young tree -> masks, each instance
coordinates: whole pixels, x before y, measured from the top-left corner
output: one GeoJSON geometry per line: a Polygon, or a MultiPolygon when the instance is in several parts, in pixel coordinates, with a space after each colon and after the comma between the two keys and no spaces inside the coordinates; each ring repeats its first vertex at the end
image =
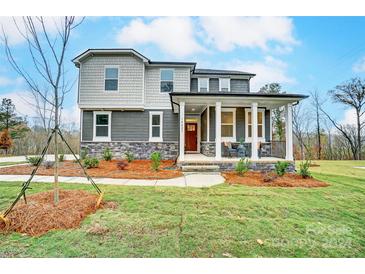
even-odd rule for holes
{"type": "Polygon", "coordinates": [[[358,78],[354,78],[340,85],[336,85],[335,89],[329,91],[329,94],[334,102],[343,104],[355,110],[356,118],[356,126],[348,125],[344,125],[339,123],[333,118],[325,111],[321,107],[321,110],[331,122],[341,133],[348,143],[351,149],[353,155],[353,159],[361,160],[362,144],[364,141],[362,136],[362,132],[365,127],[365,120],[364,116],[365,112],[365,83],[363,79],[358,78]]]}
{"type": "MultiPolygon", "coordinates": [[[[282,108],[277,108],[272,111],[272,120],[275,136],[276,134],[277,140],[282,141],[284,138],[284,128],[283,115],[284,109],[282,108]]],[[[259,93],[266,93],[277,94],[282,93],[281,89],[282,89],[280,84],[278,83],[269,83],[260,88],[259,93]]]]}
{"type": "MultiPolygon", "coordinates": [[[[7,59],[15,71],[23,78],[32,94],[36,94],[50,106],[54,109],[53,115],[48,118],[53,120],[53,128],[59,130],[60,120],[60,111],[62,107],[65,96],[71,89],[74,81],[70,82],[66,74],[64,61],[69,42],[71,33],[84,19],[78,20],[74,17],[65,17],[54,19],[52,27],[57,29],[56,34],[50,32],[45,18],[41,17],[23,17],[20,23],[14,18],[14,23],[19,33],[24,39],[27,45],[28,52],[32,65],[28,70],[25,67],[18,59],[14,57],[13,52],[10,46],[7,36],[3,30],[3,37],[7,59]]],[[[55,145],[54,154],[55,160],[54,169],[54,202],[57,206],[59,199],[58,168],[58,134],[54,133],[54,140],[55,145]]]]}
{"type": "Polygon", "coordinates": [[[4,97],[0,106],[0,131],[4,130],[5,129],[9,132],[13,140],[14,139],[15,139],[23,137],[28,129],[26,120],[16,114],[15,110],[15,106],[12,102],[12,100],[4,97]]]}

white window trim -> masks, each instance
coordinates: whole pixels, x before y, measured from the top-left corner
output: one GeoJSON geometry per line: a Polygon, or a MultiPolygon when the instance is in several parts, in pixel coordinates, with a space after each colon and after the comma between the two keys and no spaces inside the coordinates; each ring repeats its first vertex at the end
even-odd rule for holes
{"type": "MultiPolygon", "coordinates": [[[[173,72],[173,81],[172,79],[173,84],[173,88],[171,92],[174,92],[175,86],[175,69],[173,68],[161,68],[160,71],[160,76],[159,74],[160,79],[159,84],[159,93],[162,94],[167,94],[170,92],[162,92],[161,89],[161,81],[162,83],[161,75],[163,70],[172,70],[173,72]]],[[[164,81],[166,81],[165,79],[164,81]]]]}
{"type": "Polygon", "coordinates": [[[93,141],[108,142],[112,141],[111,140],[111,111],[94,111],[93,114],[93,141]],[[108,135],[109,136],[105,137],[96,136],[96,115],[100,115],[103,114],[107,114],[108,116],[108,135]]]}
{"type": "MultiPolygon", "coordinates": [[[[120,70],[119,66],[117,65],[106,65],[108,66],[104,66],[104,88],[103,88],[105,93],[115,93],[119,92],[120,70]],[[106,90],[105,87],[105,80],[107,80],[106,75],[106,69],[108,68],[117,68],[118,70],[118,76],[117,80],[118,82],[117,86],[117,90],[106,90]]],[[[112,78],[107,78],[110,79],[112,78]]]]}
{"type": "MultiPolygon", "coordinates": [[[[221,140],[224,142],[236,142],[236,108],[222,108],[221,110],[221,114],[223,112],[229,112],[233,113],[233,136],[231,137],[223,137],[222,135],[221,140]]],[[[232,124],[228,124],[221,122],[221,126],[224,125],[230,125],[232,124]]]]}
{"type": "Polygon", "coordinates": [[[163,142],[163,111],[150,111],[149,114],[149,141],[152,142],[163,142]],[[152,116],[154,115],[159,115],[160,117],[160,137],[152,137],[152,116]]]}
{"type": "Polygon", "coordinates": [[[209,92],[209,78],[198,78],[198,92],[202,92],[200,90],[201,84],[200,84],[202,80],[208,81],[207,82],[207,92],[209,92]]]}
{"type": "MultiPolygon", "coordinates": [[[[248,113],[252,111],[251,110],[250,108],[246,108],[245,111],[245,142],[250,143],[252,142],[252,137],[248,137],[248,113]]],[[[260,142],[264,142],[266,141],[265,136],[265,109],[258,109],[257,112],[261,112],[263,117],[262,124],[263,129],[262,130],[263,137],[258,137],[258,141],[260,142]]],[[[251,116],[252,118],[252,115],[251,116]]]]}
{"type": "Polygon", "coordinates": [[[219,78],[219,91],[222,91],[222,87],[221,83],[223,79],[229,80],[228,81],[228,92],[232,91],[231,90],[230,78],[219,78]]]}

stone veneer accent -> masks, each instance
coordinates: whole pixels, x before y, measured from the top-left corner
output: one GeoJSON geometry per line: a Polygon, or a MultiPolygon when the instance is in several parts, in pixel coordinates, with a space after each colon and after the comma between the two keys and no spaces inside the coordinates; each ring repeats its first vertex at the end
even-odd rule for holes
{"type": "MultiPolygon", "coordinates": [[[[250,169],[249,167],[250,170],[259,171],[275,171],[275,163],[267,162],[251,162],[250,169]]],[[[216,164],[219,165],[221,170],[233,170],[235,169],[236,163],[233,163],[221,162],[216,164]]],[[[295,163],[293,162],[289,162],[289,166],[287,167],[286,172],[293,173],[295,172],[295,163]]]]}
{"type": "Polygon", "coordinates": [[[118,158],[124,158],[124,153],[128,151],[133,153],[136,159],[149,159],[152,152],[157,151],[161,153],[162,159],[168,159],[175,160],[178,155],[178,142],[127,142],[119,141],[117,142],[81,142],[81,149],[87,148],[90,156],[95,157],[102,158],[103,152],[105,148],[109,147],[112,151],[113,157],[118,158]]]}
{"type": "Polygon", "coordinates": [[[206,142],[202,141],[200,145],[200,152],[204,155],[210,157],[215,157],[215,142],[206,142]]]}

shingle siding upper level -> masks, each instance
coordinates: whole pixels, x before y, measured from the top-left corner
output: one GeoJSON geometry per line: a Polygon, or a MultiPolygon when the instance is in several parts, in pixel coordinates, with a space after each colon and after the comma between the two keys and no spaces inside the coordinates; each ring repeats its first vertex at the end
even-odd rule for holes
{"type": "MultiPolygon", "coordinates": [[[[225,92],[234,93],[249,92],[249,81],[255,74],[236,71],[229,71],[205,69],[195,69],[195,63],[187,62],[153,62],[148,59],[139,53],[131,49],[111,49],[109,50],[88,50],[81,54],[73,60],[76,66],[80,68],[79,79],[79,107],[85,109],[90,108],[171,108],[170,96],[168,92],[161,92],[161,69],[169,69],[173,70],[173,92],[190,92],[194,93],[198,92],[198,78],[209,78],[209,92],[220,92],[220,78],[229,79],[230,90],[225,92]],[[105,90],[106,72],[106,68],[118,68],[117,90],[105,90]]],[[[115,69],[112,75],[116,75],[115,69]]]]}

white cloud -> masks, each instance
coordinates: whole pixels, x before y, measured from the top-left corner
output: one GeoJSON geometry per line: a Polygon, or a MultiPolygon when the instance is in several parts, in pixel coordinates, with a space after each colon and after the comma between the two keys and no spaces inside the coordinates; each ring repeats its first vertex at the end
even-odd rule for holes
{"type": "MultiPolygon", "coordinates": [[[[8,38],[9,44],[13,45],[22,43],[25,41],[24,37],[20,34],[19,29],[23,33],[25,33],[25,28],[22,17],[0,17],[0,38],[3,34],[2,30],[4,30],[5,34],[8,38]]],[[[43,17],[46,28],[50,35],[57,34],[57,26],[59,26],[62,21],[62,17],[43,17]]],[[[40,23],[35,17],[33,21],[37,30],[42,30],[40,23]]]]}
{"type": "Polygon", "coordinates": [[[117,41],[121,46],[125,47],[151,43],[156,45],[163,51],[175,57],[184,57],[196,53],[204,51],[203,47],[198,43],[195,36],[194,23],[192,19],[187,17],[159,17],[161,18],[156,18],[146,24],[142,19],[138,18],[133,20],[126,26],[121,29],[117,36],[117,41]]]}
{"type": "Polygon", "coordinates": [[[17,87],[23,84],[23,78],[19,77],[18,77],[14,79],[8,78],[10,77],[2,76],[0,74],[0,87],[5,86],[9,86],[11,85],[17,87]]]}
{"type": "Polygon", "coordinates": [[[365,57],[363,57],[355,63],[352,68],[352,70],[356,73],[360,73],[365,72],[365,57]]]}
{"type": "MultiPolygon", "coordinates": [[[[354,109],[347,109],[344,114],[344,116],[342,120],[341,119],[340,124],[345,125],[350,125],[357,126],[356,113],[354,109]]],[[[363,122],[365,118],[364,118],[360,120],[363,122]]]]}
{"type": "Polygon", "coordinates": [[[290,51],[291,46],[297,44],[298,42],[294,37],[293,32],[294,26],[291,18],[284,17],[201,17],[200,21],[210,42],[221,51],[230,51],[237,47],[246,47],[253,48],[257,47],[265,50],[269,49],[268,43],[273,42],[281,44],[280,50],[286,52],[290,51]]]}
{"type": "Polygon", "coordinates": [[[224,66],[225,69],[230,69],[244,71],[254,73],[257,75],[250,80],[251,90],[254,92],[258,91],[262,86],[268,83],[275,82],[282,84],[292,84],[296,82],[296,80],[287,74],[287,64],[281,60],[274,58],[270,56],[266,56],[264,61],[246,61],[236,60],[225,65],[224,66]]]}

